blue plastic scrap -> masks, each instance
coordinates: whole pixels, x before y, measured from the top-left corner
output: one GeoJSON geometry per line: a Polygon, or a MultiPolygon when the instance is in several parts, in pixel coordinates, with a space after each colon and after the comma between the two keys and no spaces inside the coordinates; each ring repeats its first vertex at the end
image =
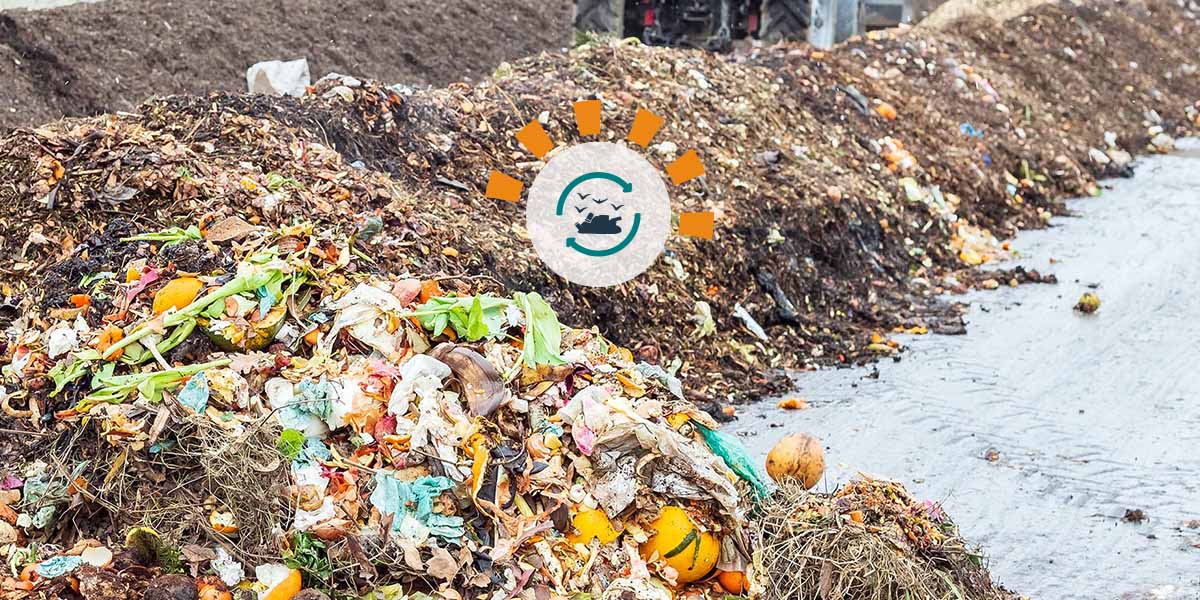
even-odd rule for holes
{"type": "Polygon", "coordinates": [[[84,563],[80,556],[58,556],[43,561],[36,566],[35,570],[39,576],[47,579],[51,579],[65,575],[77,569],[84,563]]]}
{"type": "Polygon", "coordinates": [[[371,504],[378,509],[383,516],[393,515],[392,532],[399,537],[419,542],[431,535],[451,544],[458,545],[465,534],[465,523],[462,517],[437,514],[433,512],[434,499],[454,487],[454,483],[446,477],[424,476],[410,482],[402,481],[390,475],[376,474],[374,478],[375,488],[370,497],[371,504]]]}
{"type": "Polygon", "coordinates": [[[178,399],[181,404],[191,409],[197,413],[203,413],[207,408],[210,395],[210,390],[207,379],[203,371],[201,371],[192,376],[183,387],[179,394],[178,399]]]}
{"type": "Polygon", "coordinates": [[[337,396],[323,376],[320,380],[316,381],[306,378],[299,382],[296,387],[299,397],[299,403],[294,407],[300,414],[312,414],[324,420],[328,419],[332,412],[332,400],[337,396]]]}
{"type": "Polygon", "coordinates": [[[964,122],[960,125],[959,129],[962,134],[971,137],[980,138],[984,137],[984,133],[976,129],[972,124],[964,122]]]}
{"type": "Polygon", "coordinates": [[[255,290],[256,291],[256,295],[259,299],[259,314],[264,318],[276,303],[275,294],[264,285],[255,290]]]}
{"type": "Polygon", "coordinates": [[[331,452],[327,446],[322,441],[315,437],[310,437],[305,440],[304,445],[293,461],[293,469],[316,465],[322,461],[331,460],[333,457],[331,452]]]}

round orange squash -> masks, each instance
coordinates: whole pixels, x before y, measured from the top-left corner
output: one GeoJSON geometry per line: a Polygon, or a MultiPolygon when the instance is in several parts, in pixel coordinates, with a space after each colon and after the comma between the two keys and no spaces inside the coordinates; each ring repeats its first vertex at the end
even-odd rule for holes
{"type": "Polygon", "coordinates": [[[807,434],[793,434],[785,437],[772,448],[767,457],[766,467],[769,475],[777,482],[793,479],[799,482],[807,489],[814,487],[822,478],[824,467],[824,455],[820,440],[807,434]]]}
{"type": "Polygon", "coordinates": [[[714,569],[720,554],[720,543],[712,534],[701,531],[682,508],[675,506],[664,506],[658,516],[648,527],[655,532],[640,548],[643,558],[648,560],[654,555],[678,572],[677,583],[684,584],[697,581],[709,575],[714,569]]]}

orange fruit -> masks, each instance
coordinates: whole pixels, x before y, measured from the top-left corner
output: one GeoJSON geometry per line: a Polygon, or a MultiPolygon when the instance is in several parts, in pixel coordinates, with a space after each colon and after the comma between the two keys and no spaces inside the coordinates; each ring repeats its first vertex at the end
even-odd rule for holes
{"type": "Polygon", "coordinates": [[[319,335],[320,331],[319,327],[318,327],[304,335],[304,340],[308,345],[312,346],[316,346],[319,340],[319,335]]]}
{"type": "Polygon", "coordinates": [[[152,307],[153,313],[158,314],[164,312],[171,308],[178,310],[182,309],[192,302],[203,288],[204,284],[199,279],[192,277],[180,277],[170,281],[155,294],[152,307]]]}
{"type": "Polygon", "coordinates": [[[718,571],[717,579],[722,588],[730,594],[739,595],[743,595],[749,591],[749,584],[743,572],[737,571],[718,571]]]}
{"type": "Polygon", "coordinates": [[[262,596],[260,600],[289,600],[300,592],[302,588],[302,575],[298,569],[288,569],[285,565],[273,564],[268,564],[256,568],[256,574],[260,582],[268,584],[268,588],[262,596]]]}
{"type": "Polygon", "coordinates": [[[225,587],[219,578],[209,576],[197,579],[197,600],[232,600],[232,594],[225,587]]]}
{"type": "Polygon", "coordinates": [[[425,280],[421,282],[419,298],[420,302],[423,303],[428,302],[429,298],[443,296],[444,294],[437,280],[430,279],[432,280],[425,280]]]}
{"type": "Polygon", "coordinates": [[[235,516],[231,513],[214,510],[209,514],[209,522],[211,527],[217,532],[229,535],[237,533],[240,529],[236,522],[235,516]]]}
{"type": "Polygon", "coordinates": [[[602,545],[610,542],[618,538],[620,534],[614,527],[603,509],[589,509],[577,513],[573,516],[572,521],[574,528],[580,532],[576,534],[568,534],[566,537],[571,544],[588,544],[594,538],[598,539],[602,545]]]}
{"type": "MultiPolygon", "coordinates": [[[[123,339],[124,333],[122,329],[114,325],[108,325],[101,333],[97,340],[96,350],[103,354],[109,347],[123,339]]],[[[115,351],[107,360],[114,361],[120,358],[123,355],[124,347],[115,351]]]]}

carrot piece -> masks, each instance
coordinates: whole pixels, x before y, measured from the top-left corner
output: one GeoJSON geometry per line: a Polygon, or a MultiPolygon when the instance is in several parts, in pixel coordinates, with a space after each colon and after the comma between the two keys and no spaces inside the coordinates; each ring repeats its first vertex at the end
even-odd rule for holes
{"type": "MultiPolygon", "coordinates": [[[[98,338],[96,349],[102,354],[111,346],[122,339],[124,337],[124,333],[122,329],[114,325],[109,325],[103,330],[98,338]]],[[[121,348],[114,352],[107,360],[114,361],[120,358],[125,349],[121,348]]]]}
{"type": "Polygon", "coordinates": [[[427,302],[430,298],[443,296],[444,294],[437,280],[431,279],[429,280],[421,281],[420,301],[423,303],[427,302]]]}

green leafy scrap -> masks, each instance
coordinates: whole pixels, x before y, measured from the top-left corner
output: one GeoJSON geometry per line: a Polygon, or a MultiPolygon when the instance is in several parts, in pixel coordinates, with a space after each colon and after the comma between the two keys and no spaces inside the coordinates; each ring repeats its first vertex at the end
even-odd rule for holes
{"type": "Polygon", "coordinates": [[[162,316],[161,325],[155,324],[153,320],[141,324],[118,342],[109,347],[104,353],[103,358],[107,358],[118,350],[141,340],[147,336],[169,327],[183,326],[183,330],[174,332],[155,346],[160,352],[164,352],[185,339],[196,326],[195,319],[216,304],[220,303],[222,307],[225,298],[238,294],[248,293],[265,286],[269,289],[281,289],[283,282],[290,277],[284,272],[282,263],[269,261],[262,264],[254,264],[220,287],[193,301],[182,309],[162,316]]]}
{"type": "Polygon", "coordinates": [[[470,340],[477,340],[498,335],[503,331],[504,309],[513,303],[509,300],[485,294],[475,296],[457,297],[432,297],[425,303],[417,307],[417,310],[403,316],[415,316],[424,328],[430,331],[432,336],[439,336],[450,326],[458,336],[470,340]]]}
{"type": "Polygon", "coordinates": [[[294,429],[285,429],[281,433],[277,441],[276,446],[281,455],[290,461],[294,461],[299,455],[305,444],[306,439],[302,432],[294,429]]]}
{"type": "Polygon", "coordinates": [[[305,587],[315,588],[327,591],[330,589],[328,583],[333,573],[333,565],[328,557],[325,544],[317,538],[307,533],[298,533],[293,536],[291,547],[284,554],[284,563],[288,568],[300,570],[303,577],[305,587]]]}
{"type": "Polygon", "coordinates": [[[285,176],[279,173],[273,171],[266,174],[266,186],[270,192],[278,192],[284,188],[301,189],[303,186],[297,179],[285,176]]]}
{"type": "Polygon", "coordinates": [[[92,377],[91,386],[94,391],[81,400],[76,409],[82,412],[93,405],[100,403],[121,403],[132,394],[136,393],[152,402],[160,401],[163,390],[176,384],[181,380],[206,369],[224,366],[230,363],[231,359],[221,359],[201,364],[188,365],[166,370],[144,372],[125,375],[114,375],[115,364],[110,362],[101,367],[92,377]]]}
{"type": "Polygon", "coordinates": [[[516,305],[525,315],[525,328],[523,358],[526,364],[532,367],[541,364],[558,365],[564,362],[559,353],[561,345],[561,326],[554,311],[538,293],[515,293],[512,300],[484,294],[464,297],[433,297],[412,312],[399,315],[416,317],[423,327],[431,332],[432,337],[441,335],[448,327],[452,328],[457,336],[472,341],[500,335],[503,331],[505,307],[516,305]]]}
{"type": "Polygon", "coordinates": [[[561,326],[554,311],[537,292],[525,294],[519,292],[514,294],[514,299],[525,315],[525,329],[523,357],[526,364],[533,367],[539,364],[557,365],[565,362],[559,354],[561,346],[561,326]]]}
{"type": "Polygon", "coordinates": [[[157,232],[146,233],[123,238],[119,241],[125,242],[136,241],[144,241],[163,242],[162,247],[165,248],[190,240],[195,241],[199,241],[203,239],[201,232],[198,226],[192,225],[186,228],[173,227],[157,232]]]}
{"type": "Polygon", "coordinates": [[[80,359],[77,357],[70,360],[63,360],[56,363],[54,367],[49,370],[47,374],[54,383],[54,389],[49,393],[52,398],[59,393],[68,385],[84,377],[87,373],[90,361],[80,359]]]}

